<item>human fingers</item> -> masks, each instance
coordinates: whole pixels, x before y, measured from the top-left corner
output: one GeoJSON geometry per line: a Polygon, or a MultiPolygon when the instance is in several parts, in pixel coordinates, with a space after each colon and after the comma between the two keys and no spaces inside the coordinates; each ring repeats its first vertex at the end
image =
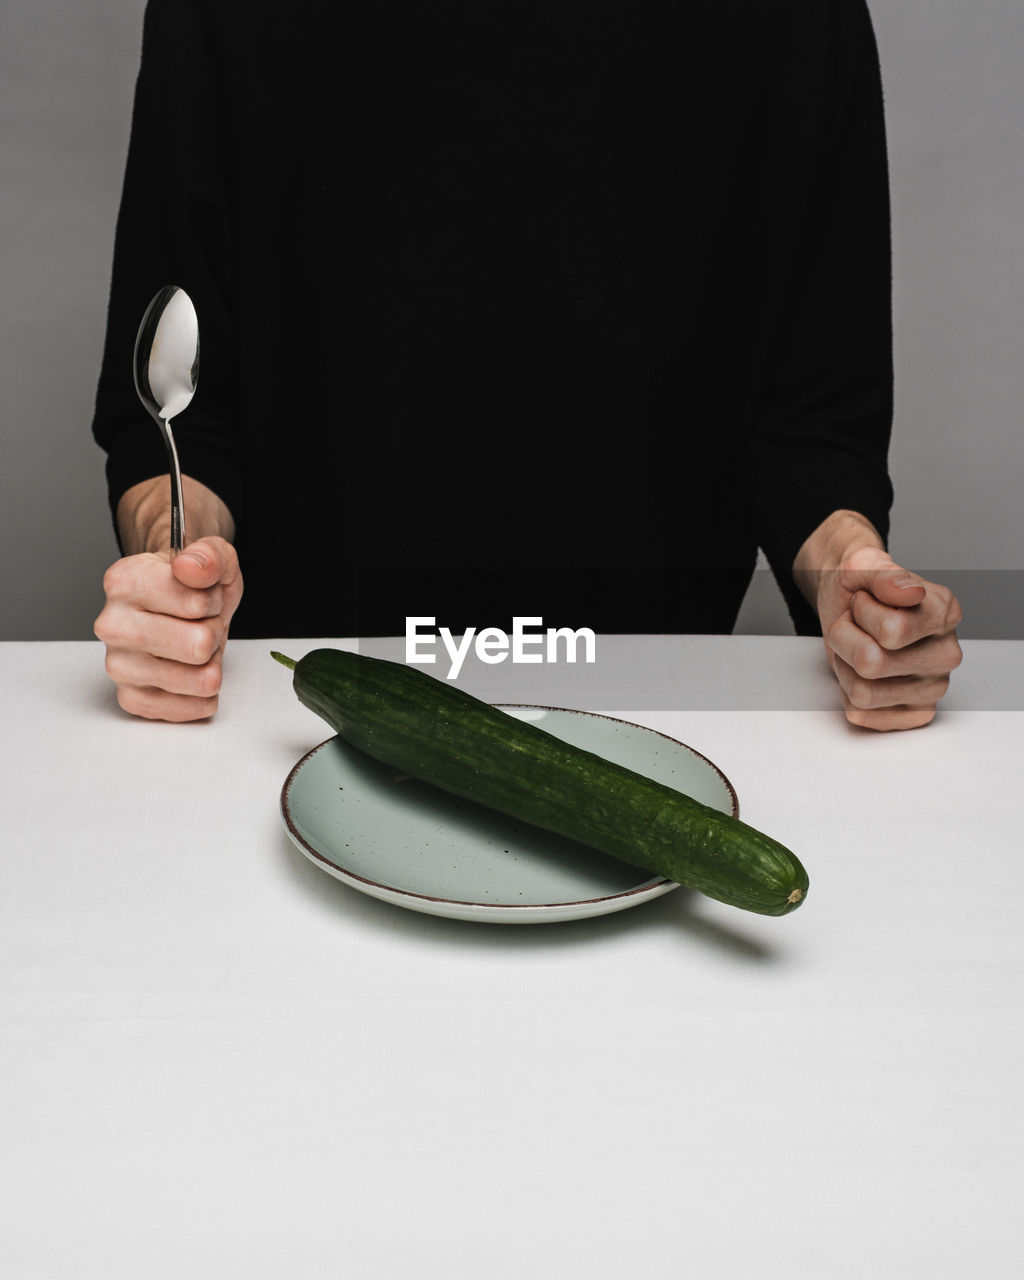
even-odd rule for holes
{"type": "Polygon", "coordinates": [[[149,553],[143,553],[121,559],[109,567],[103,578],[104,595],[109,606],[186,619],[212,618],[220,615],[224,608],[224,589],[219,582],[203,587],[187,584],[180,579],[166,557],[149,553]]]}
{"type": "Polygon", "coordinates": [[[108,676],[118,685],[132,684],[140,688],[158,689],[173,695],[204,699],[212,698],[220,693],[223,675],[223,649],[218,649],[207,662],[197,665],[159,658],[149,654],[134,654],[127,650],[109,649],[105,665],[108,676]]]}
{"type": "Polygon", "coordinates": [[[187,589],[203,590],[217,592],[220,605],[218,612],[225,613],[228,621],[241,596],[243,587],[237,552],[232,544],[217,536],[208,536],[189,544],[170,564],[175,579],[187,589]]]}
{"type": "Polygon", "coordinates": [[[924,600],[928,585],[927,581],[899,566],[887,557],[883,557],[874,567],[843,571],[844,582],[851,594],[861,590],[869,591],[879,600],[894,607],[906,608],[918,605],[924,600]]]}
{"type": "Polygon", "coordinates": [[[149,719],[182,722],[209,718],[217,711],[223,673],[223,650],[218,650],[208,663],[198,666],[173,662],[143,654],[107,649],[106,672],[116,684],[118,704],[128,713],[149,719]]]}
{"type": "Polygon", "coordinates": [[[226,642],[228,627],[220,615],[191,619],[175,617],[165,613],[148,611],[119,600],[109,601],[94,625],[95,633],[109,649],[138,655],[140,659],[150,657],[192,666],[201,666],[211,661],[226,642]]]}
{"type": "Polygon", "coordinates": [[[167,555],[143,554],[122,559],[108,569],[104,579],[106,602],[93,630],[107,648],[107,670],[116,685],[119,705],[133,714],[147,718],[180,721],[207,718],[216,711],[221,682],[222,657],[230,622],[243,590],[235,549],[221,539],[201,539],[170,565],[167,555]],[[175,566],[184,559],[180,574],[175,566]]]}
{"type": "MultiPolygon", "coordinates": [[[[900,593],[905,597],[908,589],[897,588],[888,578],[881,577],[869,588],[860,589],[851,597],[850,608],[854,621],[883,648],[890,651],[907,649],[926,637],[949,637],[963,620],[962,608],[952,591],[943,585],[917,578],[913,583],[915,599],[913,604],[899,602],[900,593]]],[[[952,653],[958,646],[945,646],[952,653]]]]}
{"type": "Polygon", "coordinates": [[[904,621],[883,616],[894,611],[863,601],[856,597],[849,608],[836,618],[825,636],[826,644],[864,680],[882,680],[901,677],[932,677],[947,676],[962,662],[962,651],[954,631],[925,635],[920,638],[909,638],[916,633],[907,631],[904,621]]]}
{"type": "Polygon", "coordinates": [[[888,603],[899,605],[914,604],[921,598],[921,589],[927,585],[926,580],[901,567],[881,546],[860,546],[847,555],[835,569],[826,575],[848,596],[861,589],[873,590],[888,603]]]}
{"type": "Polygon", "coordinates": [[[924,727],[935,718],[937,711],[937,702],[926,702],[920,705],[904,704],[874,708],[866,708],[855,705],[840,684],[840,696],[847,721],[853,726],[879,732],[901,731],[924,727]]]}
{"type": "Polygon", "coordinates": [[[934,717],[936,707],[949,688],[948,672],[932,676],[898,676],[872,679],[864,677],[837,654],[830,652],[830,662],[840,687],[844,708],[851,722],[874,728],[912,727],[927,722],[934,717]]]}
{"type": "Polygon", "coordinates": [[[148,719],[180,722],[210,718],[217,709],[222,679],[223,650],[227,628],[220,618],[187,621],[149,613],[116,604],[108,604],[95,625],[96,633],[106,646],[106,670],[116,687],[118,704],[127,712],[148,719]]]}
{"type": "Polygon", "coordinates": [[[118,600],[145,611],[186,618],[212,617],[221,614],[229,621],[242,594],[242,581],[236,550],[220,537],[207,537],[193,542],[171,561],[166,553],[160,555],[144,553],[123,558],[110,567],[104,579],[104,589],[108,600],[118,600]]]}
{"type": "Polygon", "coordinates": [[[235,549],[221,538],[205,538],[191,545],[170,564],[167,557],[146,553],[122,558],[109,568],[104,577],[105,606],[94,628],[99,638],[112,648],[132,650],[194,665],[203,665],[226,640],[227,630],[242,593],[242,580],[235,549]]]}
{"type": "Polygon", "coordinates": [[[120,707],[129,714],[148,720],[176,723],[194,722],[212,718],[218,709],[219,697],[201,698],[175,694],[153,687],[118,684],[117,689],[117,700],[120,707]]]}

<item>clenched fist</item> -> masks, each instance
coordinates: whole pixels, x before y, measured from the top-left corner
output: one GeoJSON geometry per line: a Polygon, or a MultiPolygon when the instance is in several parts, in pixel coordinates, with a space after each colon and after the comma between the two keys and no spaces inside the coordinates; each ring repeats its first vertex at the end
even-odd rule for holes
{"type": "Polygon", "coordinates": [[[207,718],[215,713],[221,686],[223,654],[230,622],[242,594],[242,579],[234,546],[218,536],[193,541],[172,562],[168,553],[145,552],[120,559],[107,570],[104,579],[106,603],[95,624],[95,634],[106,646],[106,671],[117,686],[118,702],[125,711],[146,718],[179,722],[207,718]]]}
{"type": "Polygon", "coordinates": [[[829,518],[801,550],[794,567],[798,582],[818,613],[829,661],[840,687],[841,701],[850,723],[881,731],[921,727],[932,720],[949,684],[950,674],[963,660],[955,629],[962,620],[962,608],[950,589],[906,571],[888,555],[876,530],[856,513],[840,512],[829,518]]]}
{"type": "Polygon", "coordinates": [[[170,526],[167,476],[144,481],[128,490],[117,505],[122,547],[129,553],[112,565],[103,577],[106,602],[94,626],[95,634],[106,646],[106,670],[117,687],[118,702],[124,710],[144,718],[177,722],[209,718],[217,708],[221,685],[223,656],[231,619],[242,596],[243,581],[233,544],[234,520],[224,503],[211,490],[187,476],[182,478],[188,526],[202,530],[205,535],[192,541],[172,562],[168,549],[170,526]]]}

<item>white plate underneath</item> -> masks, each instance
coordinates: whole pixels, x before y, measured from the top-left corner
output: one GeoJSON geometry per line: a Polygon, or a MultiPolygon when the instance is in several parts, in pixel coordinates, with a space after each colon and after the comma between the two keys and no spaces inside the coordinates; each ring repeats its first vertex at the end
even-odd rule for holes
{"type": "MultiPolygon", "coordinates": [[[[314,748],[294,766],[280,796],[283,821],[293,842],[316,865],[357,890],[402,907],[451,918],[499,923],[559,922],[605,914],[635,906],[679,887],[662,877],[649,877],[619,860],[459,798],[383,765],[335,737],[314,748]]],[[[719,810],[738,817],[736,790],[719,768],[693,749],[646,727],[595,713],[520,705],[502,705],[502,709],[572,743],[686,793],[719,810]]]]}

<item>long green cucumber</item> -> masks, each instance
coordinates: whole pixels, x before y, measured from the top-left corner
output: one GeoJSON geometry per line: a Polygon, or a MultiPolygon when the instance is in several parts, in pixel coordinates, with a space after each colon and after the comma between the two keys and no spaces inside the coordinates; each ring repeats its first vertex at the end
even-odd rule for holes
{"type": "Polygon", "coordinates": [[[766,834],[683,793],[557,738],[533,723],[524,722],[412,666],[335,649],[317,649],[296,661],[274,652],[275,659],[293,670],[293,688],[300,701],[322,718],[346,741],[378,760],[447,791],[587,845],[732,906],[765,915],[784,915],[801,904],[808,890],[808,876],[796,855],[766,834]]]}

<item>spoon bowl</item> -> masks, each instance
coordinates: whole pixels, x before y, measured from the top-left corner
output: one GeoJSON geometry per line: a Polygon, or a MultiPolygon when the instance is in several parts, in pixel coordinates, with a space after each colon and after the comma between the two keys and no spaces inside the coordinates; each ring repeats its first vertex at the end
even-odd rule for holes
{"type": "Polygon", "coordinates": [[[166,286],[154,296],[143,317],[136,340],[133,362],[135,385],[139,398],[160,429],[167,451],[171,490],[171,557],[181,552],[185,540],[184,513],[180,468],[170,420],[187,408],[196,392],[199,364],[199,342],[198,321],[194,305],[186,292],[178,286],[166,286]]]}

